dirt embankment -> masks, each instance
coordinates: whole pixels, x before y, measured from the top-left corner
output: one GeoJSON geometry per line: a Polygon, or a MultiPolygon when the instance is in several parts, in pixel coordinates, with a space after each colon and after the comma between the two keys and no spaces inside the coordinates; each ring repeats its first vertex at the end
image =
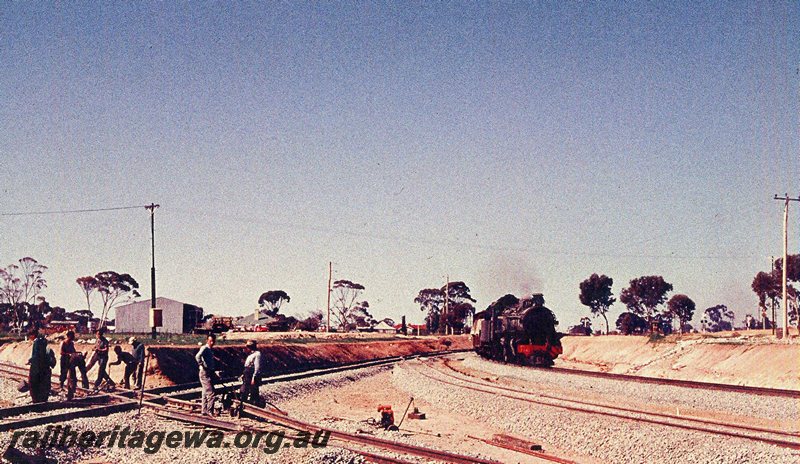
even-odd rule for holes
{"type": "MultiPolygon", "coordinates": [[[[270,342],[259,345],[267,375],[274,375],[335,366],[372,359],[428,353],[451,349],[462,349],[472,347],[469,336],[449,336],[375,341],[308,343],[294,343],[270,342]]],[[[196,381],[198,376],[197,364],[194,357],[200,346],[148,346],[151,356],[148,367],[147,387],[155,387],[196,381]]],[[[235,376],[241,374],[245,357],[244,344],[215,346],[215,354],[226,375],[235,376]]],[[[18,342],[0,346],[0,361],[24,365],[30,357],[31,342],[18,342]]],[[[110,367],[110,375],[114,381],[119,381],[123,373],[123,365],[110,367]]],[[[76,348],[89,354],[92,345],[77,343],[76,348]]],[[[97,367],[89,372],[90,381],[95,381],[97,367]]],[[[51,348],[58,353],[58,344],[50,344],[51,348]]],[[[123,350],[130,351],[130,346],[122,344],[123,350]]],[[[116,356],[112,353],[109,361],[116,361],[116,356]]],[[[59,373],[59,365],[53,371],[59,373]]]]}
{"type": "Polygon", "coordinates": [[[653,341],[643,336],[621,336],[565,337],[562,341],[564,352],[557,360],[556,365],[562,367],[655,377],[680,379],[800,390],[800,344],[795,342],[788,344],[765,337],[743,336],[734,335],[724,338],[715,338],[696,336],[674,337],[653,341]]]}
{"type": "MultiPolygon", "coordinates": [[[[262,354],[262,361],[268,375],[274,375],[336,366],[349,363],[381,358],[434,352],[450,349],[469,348],[468,337],[443,337],[428,339],[345,343],[321,343],[315,344],[271,343],[259,347],[262,354]]],[[[154,347],[149,350],[155,356],[151,361],[151,368],[173,383],[182,383],[197,380],[197,366],[194,357],[199,347],[154,347]]],[[[225,367],[225,372],[230,375],[241,375],[246,354],[243,345],[227,345],[215,348],[215,354],[221,365],[225,367]]]]}

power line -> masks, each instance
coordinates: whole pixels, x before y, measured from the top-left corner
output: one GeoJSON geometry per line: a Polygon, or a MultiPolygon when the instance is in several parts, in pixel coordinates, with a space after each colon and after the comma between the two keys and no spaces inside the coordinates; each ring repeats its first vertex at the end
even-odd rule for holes
{"type": "MultiPolygon", "coordinates": [[[[672,253],[666,254],[648,254],[554,250],[535,249],[527,246],[501,245],[480,244],[444,238],[432,239],[418,238],[392,234],[372,233],[357,232],[350,230],[338,228],[313,226],[287,221],[277,221],[261,218],[257,220],[216,214],[230,220],[246,223],[265,223],[275,227],[280,227],[286,229],[296,229],[363,238],[435,245],[451,245],[466,248],[508,252],[511,251],[543,256],[591,257],[663,259],[688,260],[737,260],[753,258],[753,255],[685,255],[672,253]]],[[[140,206],[130,206],[88,209],[0,213],[0,217],[71,214],[150,208],[148,204],[140,206]]],[[[192,214],[201,215],[212,215],[207,211],[177,210],[192,214]]],[[[660,238],[653,237],[650,241],[660,238]]]]}
{"type": "Polygon", "coordinates": [[[130,206],[118,207],[102,208],[90,209],[68,210],[41,211],[35,212],[18,212],[0,213],[0,216],[27,216],[40,215],[63,214],[85,213],[92,212],[97,212],[121,210],[125,210],[145,208],[148,207],[144,205],[142,206],[130,206]]]}
{"type": "Polygon", "coordinates": [[[262,218],[246,218],[204,210],[203,211],[178,209],[177,211],[191,214],[197,216],[214,216],[224,218],[231,221],[249,224],[264,224],[285,230],[303,230],[351,237],[362,238],[419,244],[456,246],[462,248],[493,251],[510,252],[517,252],[540,256],[551,256],[609,258],[660,259],[683,260],[740,260],[757,258],[758,255],[747,254],[727,255],[705,255],[669,253],[663,254],[648,254],[582,251],[550,250],[539,249],[526,246],[482,244],[455,239],[444,238],[430,239],[394,234],[359,232],[340,228],[315,226],[291,221],[279,221],[262,218]]]}

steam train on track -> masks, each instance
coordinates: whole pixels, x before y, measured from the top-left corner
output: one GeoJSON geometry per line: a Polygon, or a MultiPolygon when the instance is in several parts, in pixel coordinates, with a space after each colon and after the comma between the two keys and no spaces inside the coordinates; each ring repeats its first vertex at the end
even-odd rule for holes
{"type": "Polygon", "coordinates": [[[510,363],[540,367],[551,367],[554,361],[563,351],[560,339],[564,336],[555,329],[558,322],[552,311],[544,306],[543,294],[535,294],[520,300],[513,295],[507,294],[491,304],[486,310],[475,314],[472,331],[473,346],[477,354],[485,358],[510,363]]]}

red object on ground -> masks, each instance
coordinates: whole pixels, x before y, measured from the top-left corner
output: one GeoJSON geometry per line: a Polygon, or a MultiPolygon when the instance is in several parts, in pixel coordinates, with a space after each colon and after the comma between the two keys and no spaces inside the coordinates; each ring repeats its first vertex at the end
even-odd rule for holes
{"type": "Polygon", "coordinates": [[[377,410],[381,415],[381,420],[380,422],[382,427],[386,429],[394,425],[394,416],[393,411],[390,405],[379,405],[377,410]]]}

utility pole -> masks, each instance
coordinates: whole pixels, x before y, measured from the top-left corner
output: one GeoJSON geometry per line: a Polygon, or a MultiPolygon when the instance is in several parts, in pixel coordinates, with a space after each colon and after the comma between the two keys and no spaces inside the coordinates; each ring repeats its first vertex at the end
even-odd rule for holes
{"type": "Polygon", "coordinates": [[[790,198],[787,192],[784,197],[780,197],[776,194],[774,197],[775,200],[784,200],[784,206],[783,239],[783,253],[782,286],[783,323],[783,328],[782,335],[784,339],[788,341],[788,310],[787,287],[788,257],[788,209],[790,201],[800,201],[800,197],[796,198],[790,198]]]}
{"type": "MultiPolygon", "coordinates": [[[[772,334],[775,335],[777,330],[776,325],[776,321],[775,302],[775,298],[770,298],[771,312],[772,317],[771,330],[772,334]]],[[[774,256],[771,256],[771,262],[770,273],[772,274],[774,271],[774,256]]],[[[765,328],[762,321],[762,329],[765,328]]]]}
{"type": "Polygon", "coordinates": [[[448,325],[449,327],[448,318],[448,313],[449,291],[449,275],[447,275],[446,278],[445,292],[444,299],[445,297],[444,304],[444,321],[445,325],[444,330],[444,334],[448,336],[448,325]]]}
{"type": "Polygon", "coordinates": [[[156,282],[155,259],[154,232],[154,211],[161,206],[153,203],[144,207],[150,211],[151,227],[151,255],[152,259],[151,274],[151,320],[152,338],[156,340],[156,327],[161,326],[160,314],[156,315],[156,282]]]}
{"type": "Polygon", "coordinates": [[[330,332],[330,301],[332,289],[331,290],[332,272],[332,262],[329,262],[329,275],[327,291],[327,315],[326,332],[330,332]]]}

